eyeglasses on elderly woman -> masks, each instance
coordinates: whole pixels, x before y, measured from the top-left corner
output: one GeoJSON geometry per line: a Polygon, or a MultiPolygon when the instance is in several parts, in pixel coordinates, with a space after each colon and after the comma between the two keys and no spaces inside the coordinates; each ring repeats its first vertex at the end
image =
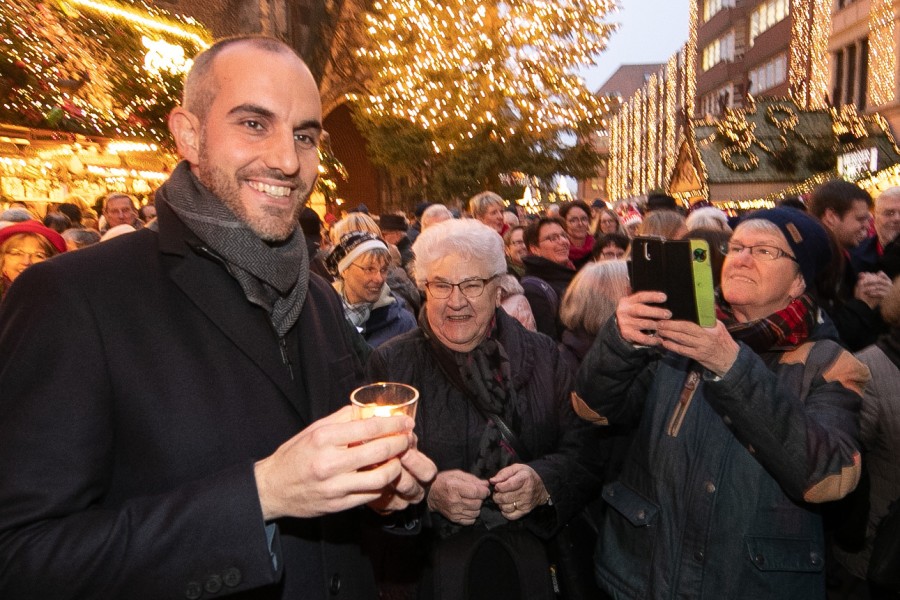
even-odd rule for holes
{"type": "Polygon", "coordinates": [[[425,283],[425,287],[432,296],[437,299],[444,299],[449,298],[454,287],[458,287],[463,295],[469,299],[480,297],[483,293],[487,283],[497,278],[500,275],[494,275],[488,278],[469,278],[457,283],[452,283],[444,281],[429,281],[425,283]]]}
{"type": "Polygon", "coordinates": [[[795,262],[798,262],[797,258],[782,249],[775,246],[764,244],[759,244],[750,246],[746,246],[739,243],[729,242],[719,246],[724,255],[736,255],[742,253],[745,249],[749,251],[752,257],[759,260],[769,261],[773,261],[779,258],[785,257],[795,262]]]}

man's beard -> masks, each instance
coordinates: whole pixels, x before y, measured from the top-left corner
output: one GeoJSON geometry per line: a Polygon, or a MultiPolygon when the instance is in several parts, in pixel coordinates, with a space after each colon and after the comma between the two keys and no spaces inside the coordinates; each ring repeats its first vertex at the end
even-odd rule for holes
{"type": "Polygon", "coordinates": [[[251,214],[241,199],[241,182],[252,176],[260,173],[242,169],[237,171],[233,176],[210,163],[202,153],[199,163],[199,179],[211,192],[217,196],[234,215],[265,242],[278,242],[286,240],[299,225],[299,215],[306,203],[309,193],[299,179],[292,181],[269,172],[264,175],[268,179],[279,179],[286,183],[296,183],[297,187],[289,194],[295,204],[289,208],[281,209],[273,207],[259,207],[255,214],[251,214]]]}

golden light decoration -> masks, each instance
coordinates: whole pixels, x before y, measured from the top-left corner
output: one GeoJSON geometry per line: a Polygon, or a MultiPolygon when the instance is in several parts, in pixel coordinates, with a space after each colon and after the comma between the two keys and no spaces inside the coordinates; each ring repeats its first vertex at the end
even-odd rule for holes
{"type": "Polygon", "coordinates": [[[869,69],[868,94],[872,105],[880,106],[893,101],[895,94],[895,76],[897,65],[897,60],[894,39],[895,34],[893,0],[871,0],[869,16],[869,55],[868,59],[869,69]]]}
{"type": "Polygon", "coordinates": [[[801,109],[827,108],[828,72],[828,53],[827,49],[831,28],[831,12],[832,0],[793,0],[791,4],[792,24],[789,69],[789,79],[792,98],[801,109]]]}
{"type": "Polygon", "coordinates": [[[665,106],[665,172],[666,176],[673,172],[675,166],[676,156],[676,101],[677,79],[677,54],[669,58],[666,65],[665,86],[665,93],[666,97],[665,106]]]}
{"type": "Polygon", "coordinates": [[[158,76],[164,71],[176,74],[186,74],[193,64],[193,60],[186,58],[184,47],[168,43],[163,40],[154,40],[145,35],[142,38],[142,44],[147,50],[144,59],[144,69],[149,73],[158,76]]]}
{"type": "MultiPolygon", "coordinates": [[[[501,2],[465,0],[400,0],[393,2],[376,1],[365,20],[369,41],[357,54],[371,75],[368,94],[347,96],[361,104],[367,116],[390,116],[410,121],[425,130],[439,133],[437,140],[466,140],[485,130],[503,141],[513,132],[536,136],[571,128],[576,122],[598,127],[611,108],[607,99],[596,97],[577,73],[596,62],[615,26],[606,21],[606,16],[617,9],[615,0],[508,0],[501,2]]],[[[452,143],[435,142],[434,151],[451,149],[452,143]]]]}
{"type": "Polygon", "coordinates": [[[203,48],[210,46],[210,37],[200,28],[192,28],[167,20],[159,18],[152,18],[138,11],[121,4],[113,2],[96,0],[62,0],[60,4],[64,6],[67,4],[72,6],[94,10],[103,14],[116,17],[150,30],[162,32],[191,42],[203,48]]]}

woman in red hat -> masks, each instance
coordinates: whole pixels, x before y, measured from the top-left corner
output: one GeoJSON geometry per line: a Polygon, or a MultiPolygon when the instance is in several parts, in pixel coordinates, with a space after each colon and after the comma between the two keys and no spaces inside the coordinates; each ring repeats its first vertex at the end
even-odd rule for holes
{"type": "Polygon", "coordinates": [[[61,235],[36,221],[25,221],[0,229],[0,300],[4,296],[12,282],[26,269],[34,263],[41,262],[53,256],[66,251],[66,244],[61,235]]]}

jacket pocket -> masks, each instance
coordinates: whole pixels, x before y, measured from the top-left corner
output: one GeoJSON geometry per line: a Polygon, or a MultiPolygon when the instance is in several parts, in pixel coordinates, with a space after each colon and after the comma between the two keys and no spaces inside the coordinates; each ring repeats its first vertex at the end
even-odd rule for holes
{"type": "Polygon", "coordinates": [[[602,496],[605,501],[635,527],[645,527],[650,525],[656,517],[659,511],[658,506],[618,481],[607,485],[603,488],[602,496]]]}
{"type": "Polygon", "coordinates": [[[749,559],[759,571],[781,571],[815,573],[824,570],[824,550],[821,544],[813,540],[792,538],[779,538],[744,536],[749,559]]]}

